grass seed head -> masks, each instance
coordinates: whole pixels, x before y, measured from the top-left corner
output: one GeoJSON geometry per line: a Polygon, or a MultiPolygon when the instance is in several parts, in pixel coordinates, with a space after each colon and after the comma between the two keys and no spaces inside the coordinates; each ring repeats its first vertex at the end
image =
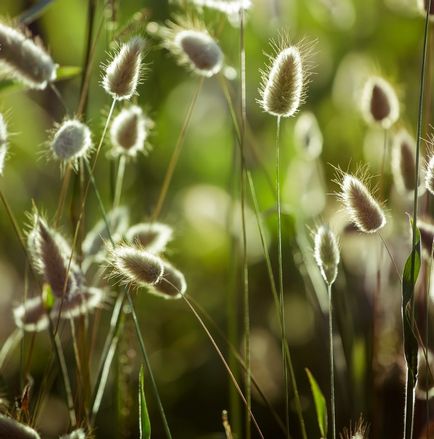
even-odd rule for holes
{"type": "Polygon", "coordinates": [[[75,291],[62,301],[58,300],[52,311],[52,315],[57,318],[57,317],[61,311],[60,317],[70,319],[83,315],[88,314],[102,304],[104,300],[104,295],[103,291],[97,288],[89,287],[83,287],[75,290],[75,291]]]}
{"type": "Polygon", "coordinates": [[[341,180],[338,181],[341,187],[341,191],[338,196],[344,205],[352,221],[359,230],[365,233],[375,233],[386,225],[386,218],[382,208],[362,181],[356,177],[352,175],[344,173],[341,180]]]}
{"type": "Polygon", "coordinates": [[[383,78],[378,76],[370,76],[366,82],[362,94],[361,104],[363,116],[368,123],[379,125],[385,129],[389,128],[399,119],[399,101],[395,91],[391,84],[383,78]]]}
{"type": "Polygon", "coordinates": [[[173,232],[172,228],[165,224],[159,223],[141,223],[133,226],[126,231],[126,240],[130,243],[138,246],[144,250],[154,254],[158,254],[164,251],[168,243],[172,238],[173,232]]]}
{"type": "Polygon", "coordinates": [[[0,414],[0,439],[40,439],[40,435],[32,428],[2,414],[0,414]]]}
{"type": "Polygon", "coordinates": [[[110,137],[113,148],[113,155],[116,156],[123,155],[131,157],[136,157],[139,152],[148,152],[150,148],[146,148],[146,143],[149,133],[149,129],[152,125],[152,123],[144,114],[141,108],[135,105],[131,105],[131,106],[122,110],[114,119],[111,125],[110,132],[110,137]]]}
{"type": "Polygon", "coordinates": [[[313,113],[307,111],[302,113],[301,113],[296,122],[294,129],[294,137],[295,143],[304,157],[313,160],[319,157],[322,151],[323,145],[323,138],[317,119],[313,113]]]}
{"type": "Polygon", "coordinates": [[[48,84],[56,79],[57,66],[52,59],[42,47],[40,42],[31,38],[29,31],[23,29],[23,31],[0,22],[0,64],[9,75],[23,83],[28,87],[36,89],[45,89],[48,84]]]}
{"type": "Polygon", "coordinates": [[[47,314],[41,295],[25,300],[25,303],[14,308],[13,313],[16,326],[26,331],[33,332],[38,332],[47,328],[49,323],[47,314]]]}
{"type": "Polygon", "coordinates": [[[417,222],[417,226],[419,230],[420,234],[422,254],[423,257],[428,260],[431,256],[432,248],[434,240],[434,225],[431,220],[427,219],[428,218],[422,219],[418,218],[417,222]]]}
{"type": "Polygon", "coordinates": [[[401,130],[395,137],[392,152],[392,170],[395,183],[397,190],[401,193],[406,193],[415,189],[416,176],[415,171],[415,141],[406,130],[401,130]]]}
{"type": "Polygon", "coordinates": [[[150,287],[149,291],[150,293],[166,299],[178,299],[182,297],[186,292],[187,286],[184,275],[170,264],[167,262],[163,262],[163,273],[159,280],[150,287]]]}
{"type": "Polygon", "coordinates": [[[241,10],[247,10],[251,8],[252,4],[251,0],[192,0],[193,4],[199,7],[205,7],[211,9],[216,10],[225,14],[229,16],[233,16],[240,13],[241,10]]]}
{"type": "Polygon", "coordinates": [[[338,273],[338,266],[340,259],[338,244],[335,236],[328,226],[322,224],[318,229],[315,235],[314,242],[314,256],[317,264],[325,281],[328,285],[332,285],[335,281],[338,273]]]}
{"type": "Polygon", "coordinates": [[[339,435],[340,439],[368,439],[369,431],[369,426],[368,424],[361,415],[359,419],[353,426],[351,424],[349,428],[344,428],[343,432],[339,435]]]}
{"type": "Polygon", "coordinates": [[[86,439],[86,434],[84,430],[85,429],[80,428],[78,429],[77,429],[68,434],[64,435],[61,436],[60,439],[86,439]]]}
{"type": "Polygon", "coordinates": [[[4,117],[0,112],[0,176],[4,175],[3,174],[5,161],[6,159],[8,148],[8,134],[7,125],[4,117]]]}
{"type": "MultiPolygon", "coordinates": [[[[420,10],[421,15],[426,16],[430,3],[430,0],[417,0],[417,5],[419,12],[420,10]]],[[[429,12],[429,20],[432,21],[434,20],[434,2],[431,1],[431,4],[429,12]]]]}
{"type": "Polygon", "coordinates": [[[431,151],[429,154],[428,161],[427,159],[425,170],[425,176],[424,180],[426,189],[433,195],[434,195],[434,152],[431,146],[431,151]]]}
{"type": "Polygon", "coordinates": [[[118,52],[113,58],[106,68],[102,83],[104,90],[116,100],[129,100],[132,96],[136,94],[137,87],[140,81],[142,66],[142,53],[145,46],[145,40],[141,37],[137,36],[132,38],[126,43],[122,44],[118,52]]]}

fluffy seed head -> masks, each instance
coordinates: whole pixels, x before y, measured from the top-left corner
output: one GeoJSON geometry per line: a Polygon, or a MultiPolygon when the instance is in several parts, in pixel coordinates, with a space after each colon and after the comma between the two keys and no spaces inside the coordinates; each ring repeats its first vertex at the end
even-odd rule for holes
{"type": "Polygon", "coordinates": [[[434,385],[434,381],[432,373],[432,370],[434,366],[434,356],[431,350],[428,349],[426,356],[424,348],[419,348],[418,353],[418,370],[417,377],[416,396],[421,399],[426,399],[426,394],[428,391],[428,398],[432,397],[434,385]]]}
{"type": "Polygon", "coordinates": [[[8,74],[31,88],[38,89],[45,89],[48,83],[56,80],[56,74],[57,66],[43,48],[41,44],[30,37],[30,33],[26,30],[24,32],[0,22],[0,65],[8,74]]]}
{"type": "Polygon", "coordinates": [[[303,155],[307,158],[314,160],[321,154],[323,145],[323,137],[316,118],[314,114],[308,111],[301,113],[296,122],[294,130],[295,143],[303,155]]]}
{"type": "Polygon", "coordinates": [[[40,435],[33,429],[17,421],[2,414],[0,414],[0,439],[40,439],[40,435]]]}
{"type": "Polygon", "coordinates": [[[0,112],[0,176],[2,176],[3,175],[4,165],[6,158],[8,145],[7,144],[8,140],[8,136],[7,125],[3,115],[0,112]]]}
{"type": "Polygon", "coordinates": [[[142,52],[145,46],[145,40],[141,37],[135,36],[126,43],[121,46],[119,51],[107,67],[103,79],[102,84],[106,92],[111,95],[114,99],[121,100],[128,100],[135,94],[140,78],[142,66],[142,52]]]}
{"type": "Polygon", "coordinates": [[[340,435],[340,439],[368,439],[369,431],[369,426],[368,424],[361,415],[359,419],[354,425],[352,425],[348,428],[344,428],[343,432],[340,435]]]}
{"type": "Polygon", "coordinates": [[[216,10],[226,14],[232,16],[239,13],[242,9],[246,10],[250,9],[252,5],[251,0],[191,0],[196,6],[203,7],[216,10]]]}
{"type": "Polygon", "coordinates": [[[51,150],[56,158],[62,161],[73,161],[86,155],[89,151],[92,145],[91,134],[90,130],[86,125],[75,119],[70,120],[66,120],[59,126],[54,135],[51,142],[51,150]]]}
{"type": "Polygon", "coordinates": [[[406,130],[401,130],[395,137],[392,152],[392,170],[395,183],[398,191],[404,193],[415,190],[416,175],[415,172],[415,141],[406,130]]]}
{"type": "Polygon", "coordinates": [[[427,259],[431,258],[431,253],[434,240],[434,225],[431,220],[426,218],[424,219],[417,219],[417,226],[419,230],[420,234],[421,242],[422,256],[427,259]]]}
{"type": "Polygon", "coordinates": [[[147,287],[156,284],[160,279],[163,274],[163,263],[161,259],[150,253],[132,246],[124,245],[118,245],[112,250],[110,260],[114,270],[114,274],[119,276],[126,284],[130,284],[137,287],[147,287]]]}
{"type": "Polygon", "coordinates": [[[332,285],[335,281],[337,276],[340,257],[339,250],[336,238],[333,232],[329,228],[328,226],[322,225],[318,229],[315,235],[314,242],[314,256],[317,264],[325,281],[328,285],[332,285]]]}
{"type": "Polygon", "coordinates": [[[77,429],[68,434],[64,435],[61,436],[60,439],[86,439],[86,435],[84,430],[82,428],[78,428],[80,429],[77,429]]]}
{"type": "Polygon", "coordinates": [[[158,254],[164,251],[169,241],[172,239],[173,231],[168,225],[160,223],[140,223],[129,228],[126,234],[126,239],[128,242],[138,246],[144,250],[154,254],[158,254]]]}
{"type": "Polygon", "coordinates": [[[361,232],[368,233],[375,233],[386,225],[386,219],[383,210],[378,202],[374,198],[364,183],[357,178],[349,174],[344,174],[342,181],[338,181],[341,187],[341,191],[339,197],[346,209],[352,221],[361,232]]]}
{"type": "Polygon", "coordinates": [[[377,76],[371,76],[366,82],[362,94],[361,104],[363,116],[368,123],[377,124],[386,129],[390,128],[399,118],[399,102],[395,91],[388,81],[381,77],[377,76]]]}
{"type": "Polygon", "coordinates": [[[83,287],[76,290],[65,299],[62,301],[58,300],[52,310],[52,315],[57,318],[57,317],[61,311],[60,317],[70,319],[89,313],[103,303],[104,297],[103,291],[97,288],[89,287],[83,287]]]}
{"type": "Polygon", "coordinates": [[[145,143],[149,133],[149,129],[152,125],[151,121],[145,116],[141,108],[135,105],[129,107],[122,110],[113,120],[110,131],[110,137],[113,148],[113,156],[124,155],[131,157],[136,157],[138,152],[149,152],[149,147],[147,150],[145,143]]]}
{"type": "Polygon", "coordinates": [[[426,165],[425,174],[425,186],[428,191],[432,194],[434,195],[434,153],[432,152],[431,152],[428,160],[426,165]]]}
{"type": "Polygon", "coordinates": [[[33,332],[41,331],[48,327],[48,317],[41,296],[37,296],[26,300],[26,302],[14,308],[13,313],[16,326],[26,331],[33,332]]]}
{"type": "Polygon", "coordinates": [[[166,299],[179,299],[186,292],[187,286],[184,275],[170,264],[167,262],[163,262],[163,271],[162,275],[157,282],[152,285],[149,289],[150,293],[166,299]]]}

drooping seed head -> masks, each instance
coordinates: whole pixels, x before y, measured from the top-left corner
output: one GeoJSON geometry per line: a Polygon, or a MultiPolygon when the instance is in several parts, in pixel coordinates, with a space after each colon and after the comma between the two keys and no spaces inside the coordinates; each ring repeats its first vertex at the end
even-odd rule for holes
{"type": "Polygon", "coordinates": [[[26,331],[33,332],[38,332],[43,330],[48,327],[48,322],[49,324],[47,313],[41,296],[36,296],[26,300],[26,302],[14,308],[13,313],[16,326],[26,331]]]}
{"type": "Polygon", "coordinates": [[[52,310],[51,313],[54,318],[58,317],[60,311],[60,318],[71,319],[79,316],[87,314],[91,312],[103,303],[104,297],[103,291],[97,288],[89,287],[82,287],[77,289],[65,299],[62,301],[58,300],[52,310]]]}
{"type": "Polygon", "coordinates": [[[163,265],[163,271],[162,275],[157,282],[150,286],[149,291],[150,293],[166,299],[178,299],[182,297],[186,292],[187,286],[184,275],[170,264],[164,260],[163,265]]]}
{"type": "Polygon", "coordinates": [[[425,186],[428,191],[433,195],[434,195],[434,152],[432,151],[431,151],[426,164],[425,173],[425,186]]]}
{"type": "Polygon", "coordinates": [[[312,160],[318,158],[322,151],[323,143],[323,137],[316,118],[314,114],[308,111],[301,113],[296,122],[294,129],[294,133],[295,143],[304,156],[312,160]]]}
{"type": "Polygon", "coordinates": [[[416,186],[415,161],[415,141],[406,130],[400,130],[395,137],[392,152],[392,170],[395,183],[398,191],[402,193],[406,193],[414,190],[416,186]]]}
{"type": "Polygon", "coordinates": [[[40,439],[40,435],[32,428],[2,414],[0,414],[0,439],[40,439]]]}
{"type": "Polygon", "coordinates": [[[338,273],[338,266],[340,259],[339,249],[335,235],[328,226],[322,225],[318,229],[315,235],[314,242],[314,256],[317,264],[325,281],[328,285],[332,285],[335,281],[338,273]]]}
{"type": "Polygon", "coordinates": [[[338,181],[341,187],[341,191],[338,196],[344,205],[352,221],[361,232],[368,233],[375,233],[386,225],[386,218],[383,210],[380,205],[371,194],[365,184],[357,178],[349,174],[344,174],[342,181],[338,181]]]}
{"type": "Polygon", "coordinates": [[[425,259],[429,260],[431,256],[432,248],[434,240],[434,225],[430,219],[426,218],[422,219],[418,218],[416,226],[419,228],[421,243],[422,255],[425,259]]]}
{"type": "Polygon", "coordinates": [[[124,283],[139,287],[148,287],[157,283],[163,275],[163,263],[160,258],[148,252],[129,245],[117,245],[111,252],[110,262],[114,270],[114,275],[119,276],[124,283]]]}
{"type": "Polygon", "coordinates": [[[88,126],[75,119],[65,120],[56,130],[51,141],[51,149],[55,157],[63,162],[70,162],[87,155],[92,146],[91,133],[88,126]]]}
{"type": "Polygon", "coordinates": [[[113,120],[110,131],[110,137],[113,148],[112,152],[114,156],[123,155],[131,157],[136,157],[139,152],[148,152],[150,148],[146,148],[146,143],[149,133],[149,129],[152,125],[152,123],[144,114],[141,108],[135,105],[133,105],[122,110],[113,120]]]}
{"type": "Polygon", "coordinates": [[[368,123],[376,124],[386,129],[390,128],[399,118],[399,101],[395,91],[389,82],[383,78],[378,76],[371,76],[366,82],[362,93],[361,104],[363,116],[368,123]]]}
{"type": "Polygon", "coordinates": [[[237,14],[242,10],[247,10],[251,8],[252,4],[251,0],[191,0],[196,6],[203,7],[216,10],[221,12],[229,16],[233,16],[237,14]]]}
{"type": "Polygon", "coordinates": [[[164,251],[169,241],[172,239],[173,231],[168,225],[160,223],[140,223],[129,228],[125,235],[126,241],[138,246],[144,250],[154,254],[158,254],[164,251]]]}
{"type": "Polygon", "coordinates": [[[117,100],[128,100],[135,94],[139,83],[142,69],[142,53],[145,46],[145,40],[141,37],[135,36],[121,46],[118,52],[110,63],[106,68],[102,83],[105,91],[117,100]]]}
{"type": "Polygon", "coordinates": [[[57,66],[43,48],[40,43],[31,38],[29,31],[22,31],[0,22],[0,67],[7,72],[7,74],[23,83],[30,88],[39,89],[44,89],[48,84],[56,79],[57,66]]]}

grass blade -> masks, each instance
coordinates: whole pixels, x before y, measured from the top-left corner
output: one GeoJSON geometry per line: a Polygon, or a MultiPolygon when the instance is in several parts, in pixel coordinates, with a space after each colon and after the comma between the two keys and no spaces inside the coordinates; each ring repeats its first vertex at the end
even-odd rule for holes
{"type": "Polygon", "coordinates": [[[327,429],[328,425],[327,416],[327,407],[325,398],[319,386],[314,377],[308,368],[305,368],[306,373],[310,383],[311,388],[315,406],[318,424],[320,431],[322,437],[327,437],[327,429]]]}
{"type": "Polygon", "coordinates": [[[142,364],[139,375],[139,423],[140,439],[150,439],[151,435],[151,427],[149,415],[147,407],[144,389],[144,369],[142,364]]]}

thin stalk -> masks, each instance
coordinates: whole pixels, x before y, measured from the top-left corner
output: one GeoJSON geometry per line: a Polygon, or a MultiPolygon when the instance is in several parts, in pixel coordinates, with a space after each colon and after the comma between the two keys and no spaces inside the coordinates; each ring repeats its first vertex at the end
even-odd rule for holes
{"type": "Polygon", "coordinates": [[[160,214],[169,188],[176,166],[184,144],[185,137],[198,96],[204,82],[204,78],[201,78],[198,85],[186,114],[185,118],[174,149],[165,175],[156,206],[152,215],[152,222],[156,221],[160,214]]]}
{"type": "MultiPolygon", "coordinates": [[[[425,292],[425,308],[426,306],[425,315],[425,360],[427,365],[429,365],[428,359],[429,343],[429,305],[430,301],[429,294],[431,286],[431,277],[432,263],[434,255],[434,239],[431,245],[430,257],[427,270],[428,274],[427,276],[428,280],[425,292]]],[[[427,373],[425,377],[425,386],[426,390],[425,394],[426,406],[426,416],[427,434],[426,438],[429,439],[430,435],[430,425],[429,392],[429,374],[427,373]]]]}
{"type": "Polygon", "coordinates": [[[328,295],[329,301],[329,344],[330,366],[330,375],[331,397],[331,407],[332,429],[332,438],[336,439],[336,431],[335,398],[335,391],[334,368],[334,360],[333,337],[333,312],[332,297],[331,284],[327,284],[328,295]]]}
{"type": "Polygon", "coordinates": [[[0,370],[2,369],[9,354],[11,352],[16,348],[22,339],[24,335],[24,331],[20,328],[16,328],[9,336],[3,344],[0,350],[0,370]]]}
{"type": "Polygon", "coordinates": [[[115,188],[115,193],[114,197],[113,206],[114,209],[119,206],[121,196],[124,177],[125,173],[126,162],[126,158],[123,154],[119,159],[119,164],[115,188]]]}

